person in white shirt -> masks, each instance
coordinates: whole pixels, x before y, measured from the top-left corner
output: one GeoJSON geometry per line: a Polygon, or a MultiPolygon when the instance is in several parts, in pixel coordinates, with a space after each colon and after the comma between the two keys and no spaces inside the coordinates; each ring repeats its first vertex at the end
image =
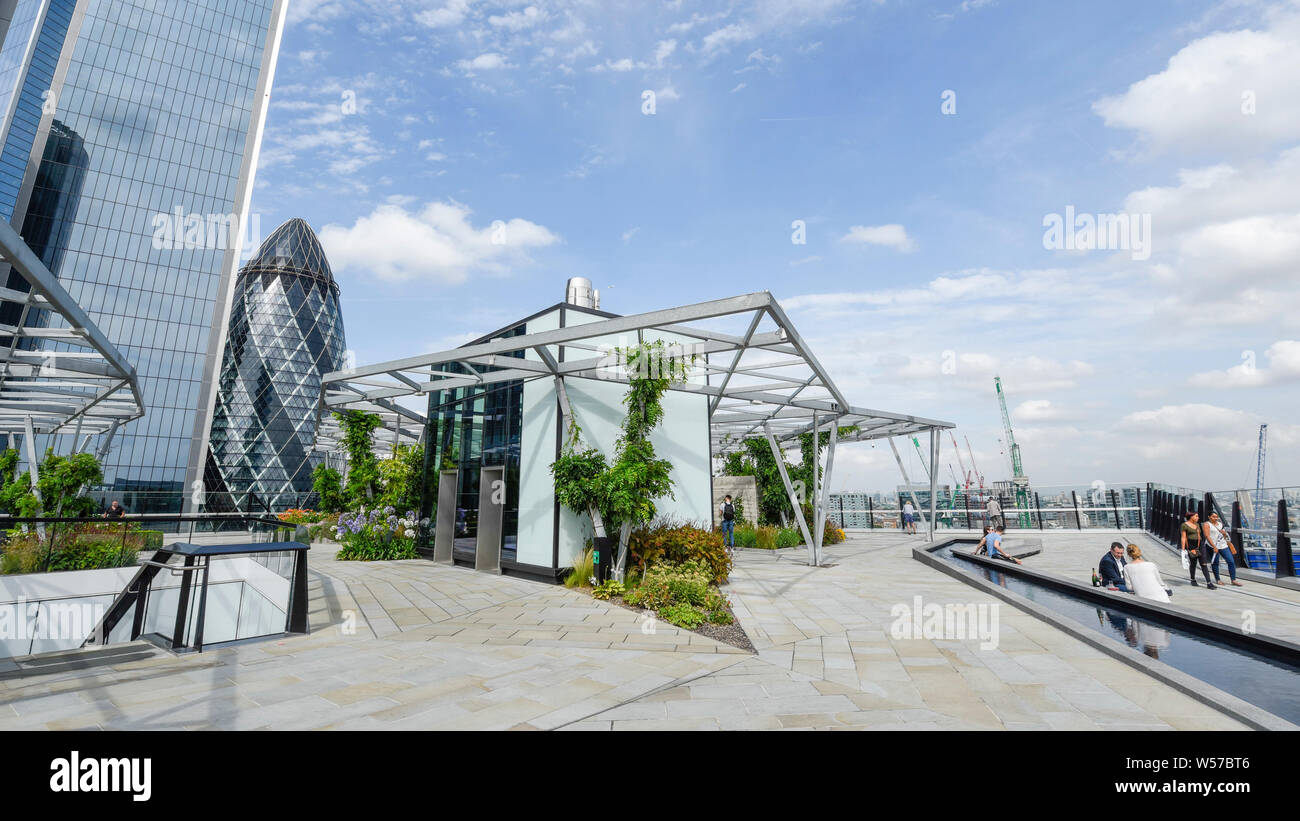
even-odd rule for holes
{"type": "Polygon", "coordinates": [[[1220,583],[1219,564],[1221,556],[1226,562],[1232,586],[1243,586],[1237,579],[1235,550],[1217,513],[1210,512],[1206,522],[1202,525],[1203,535],[1203,543],[1210,546],[1214,554],[1211,567],[1214,576],[1215,584],[1220,583]]]}
{"type": "Polygon", "coordinates": [[[1140,597],[1160,602],[1170,602],[1170,597],[1163,583],[1158,567],[1152,562],[1143,558],[1141,549],[1136,544],[1129,544],[1126,549],[1128,560],[1122,571],[1127,589],[1140,597]]]}
{"type": "Polygon", "coordinates": [[[912,535],[916,535],[916,514],[915,509],[909,500],[903,505],[903,514],[904,528],[906,532],[912,535]]]}

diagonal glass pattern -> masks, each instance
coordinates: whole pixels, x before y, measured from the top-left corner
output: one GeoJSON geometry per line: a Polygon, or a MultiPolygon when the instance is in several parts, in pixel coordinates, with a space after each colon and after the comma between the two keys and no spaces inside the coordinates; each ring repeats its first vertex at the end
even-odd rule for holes
{"type": "Polygon", "coordinates": [[[291,219],[275,231],[240,272],[237,281],[210,440],[209,466],[205,477],[207,510],[238,509],[265,504],[276,510],[299,505],[311,490],[311,471],[323,455],[312,451],[316,436],[316,408],[321,394],[322,374],[344,367],[345,338],[339,305],[339,291],[318,239],[305,220],[291,219]]]}

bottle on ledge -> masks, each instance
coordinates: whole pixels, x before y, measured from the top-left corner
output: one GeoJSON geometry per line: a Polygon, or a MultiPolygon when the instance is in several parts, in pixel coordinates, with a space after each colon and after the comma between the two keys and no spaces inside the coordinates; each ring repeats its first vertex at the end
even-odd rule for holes
{"type": "Polygon", "coordinates": [[[1101,586],[1101,581],[1097,573],[1095,567],[1092,571],[1092,586],[1097,587],[1101,586]]]}

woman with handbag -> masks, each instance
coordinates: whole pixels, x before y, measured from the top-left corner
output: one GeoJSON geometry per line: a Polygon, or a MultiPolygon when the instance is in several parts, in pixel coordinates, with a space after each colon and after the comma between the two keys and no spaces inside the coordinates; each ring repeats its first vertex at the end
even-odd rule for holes
{"type": "Polygon", "coordinates": [[[1196,571],[1198,564],[1205,579],[1207,589],[1217,589],[1211,581],[1207,560],[1205,556],[1206,550],[1202,549],[1201,530],[1199,526],[1199,513],[1192,511],[1185,514],[1185,520],[1180,529],[1180,537],[1181,547],[1187,557],[1190,574],[1190,581],[1192,586],[1197,586],[1196,577],[1196,571]]]}
{"type": "Polygon", "coordinates": [[[1203,526],[1204,542],[1212,548],[1214,552],[1211,568],[1213,572],[1215,582],[1220,583],[1219,564],[1221,556],[1225,561],[1232,586],[1244,586],[1237,580],[1236,569],[1236,549],[1228,537],[1217,513],[1212,512],[1203,526]]]}

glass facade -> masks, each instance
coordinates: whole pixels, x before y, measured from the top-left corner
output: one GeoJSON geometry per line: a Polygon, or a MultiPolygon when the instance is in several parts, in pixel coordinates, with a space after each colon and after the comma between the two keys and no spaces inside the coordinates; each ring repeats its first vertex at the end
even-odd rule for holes
{"type": "MultiPolygon", "coordinates": [[[[493,466],[505,466],[502,560],[515,561],[519,515],[520,446],[523,416],[523,381],[512,381],[494,385],[487,389],[470,387],[430,392],[426,442],[434,443],[428,450],[429,476],[438,476],[438,469],[454,468],[458,471],[454,557],[461,561],[472,561],[476,550],[481,468],[493,466]]],[[[434,517],[438,490],[435,485],[425,493],[423,516],[434,517]]],[[[526,326],[520,325],[475,342],[481,342],[522,335],[526,326]]],[[[470,372],[456,362],[442,369],[450,372],[470,372]]],[[[476,366],[478,372],[489,372],[509,366],[476,366]]],[[[518,351],[508,355],[522,359],[524,352],[518,351]]]]}
{"type": "MultiPolygon", "coordinates": [[[[46,0],[34,4],[21,0],[0,55],[0,95],[17,95],[0,162],[0,210],[10,201],[14,224],[31,243],[44,236],[37,254],[138,371],[146,409],[145,416],[119,430],[104,465],[106,486],[134,512],[180,510],[198,416],[206,411],[202,382],[210,353],[214,323],[226,321],[220,285],[224,266],[234,266],[233,213],[240,209],[241,167],[259,132],[249,126],[261,103],[257,93],[275,0],[46,0]],[[52,109],[54,124],[41,152],[29,205],[13,199],[40,141],[32,125],[52,109]],[[14,64],[26,24],[37,45],[29,65],[14,64]],[[60,52],[68,65],[62,84],[53,82],[60,52]]],[[[41,443],[66,451],[71,442],[41,443]]]]}
{"type": "Polygon", "coordinates": [[[305,221],[293,218],[276,230],[238,274],[220,377],[205,478],[207,511],[261,508],[247,496],[251,493],[274,511],[303,506],[312,488],[311,470],[321,459],[312,455],[316,432],[316,411],[323,374],[344,368],[345,340],[339,304],[339,291],[317,237],[305,221]]]}

